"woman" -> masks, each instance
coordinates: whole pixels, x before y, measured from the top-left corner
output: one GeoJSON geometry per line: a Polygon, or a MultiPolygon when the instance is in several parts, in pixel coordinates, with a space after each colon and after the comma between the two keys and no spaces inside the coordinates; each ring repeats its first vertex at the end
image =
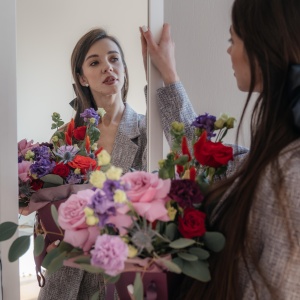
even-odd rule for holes
{"type": "MultiPolygon", "coordinates": [[[[210,259],[212,279],[209,283],[205,284],[187,279],[181,290],[181,299],[231,299],[299,299],[300,291],[300,155],[300,39],[299,31],[300,25],[300,2],[296,0],[235,0],[232,9],[231,43],[228,50],[239,89],[249,93],[244,108],[244,113],[254,92],[258,93],[251,118],[251,141],[250,152],[233,175],[218,183],[210,192],[205,201],[205,208],[209,216],[209,229],[222,232],[226,237],[226,245],[223,251],[210,259]]],[[[142,44],[147,47],[153,62],[161,72],[163,79],[169,75],[168,84],[181,86],[176,70],[169,25],[165,25],[160,43],[156,44],[147,28],[142,29],[142,44]]],[[[172,92],[167,96],[172,100],[172,92]]]]}

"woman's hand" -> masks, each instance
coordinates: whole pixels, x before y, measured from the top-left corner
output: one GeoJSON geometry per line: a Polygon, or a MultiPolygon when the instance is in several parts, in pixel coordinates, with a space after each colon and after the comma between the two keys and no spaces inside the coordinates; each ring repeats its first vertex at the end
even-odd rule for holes
{"type": "Polygon", "coordinates": [[[171,38],[170,31],[170,24],[163,24],[162,34],[159,43],[156,43],[153,38],[151,31],[145,26],[140,28],[141,36],[142,52],[144,63],[145,70],[147,74],[147,52],[148,52],[152,61],[155,66],[160,72],[164,82],[167,85],[175,82],[180,80],[176,70],[175,51],[175,45],[171,38]]]}

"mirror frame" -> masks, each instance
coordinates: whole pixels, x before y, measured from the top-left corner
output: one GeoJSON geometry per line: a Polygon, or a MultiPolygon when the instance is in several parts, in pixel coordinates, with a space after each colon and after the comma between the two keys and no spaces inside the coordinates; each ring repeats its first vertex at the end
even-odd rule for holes
{"type": "MultiPolygon", "coordinates": [[[[17,114],[16,59],[16,0],[2,0],[0,4],[0,30],[2,39],[0,60],[2,68],[1,73],[0,87],[1,109],[0,127],[1,131],[1,137],[5,137],[1,148],[0,167],[0,223],[5,221],[18,222],[18,202],[13,200],[18,198],[17,161],[17,114]]],[[[163,152],[163,135],[161,123],[156,121],[159,117],[157,105],[155,100],[156,90],[163,85],[162,81],[157,71],[153,66],[148,57],[148,79],[147,124],[148,137],[147,158],[149,171],[157,169],[157,161],[162,158],[163,152]],[[157,145],[161,145],[158,149],[157,145]]],[[[12,239],[17,237],[17,232],[14,237],[7,241],[0,243],[0,281],[0,300],[5,299],[19,299],[20,295],[20,289],[19,266],[18,262],[10,263],[8,260],[8,250],[11,244],[12,239]]],[[[163,6],[163,1],[159,0],[148,0],[148,26],[152,30],[155,40],[159,39],[163,22],[164,11],[163,6]]]]}

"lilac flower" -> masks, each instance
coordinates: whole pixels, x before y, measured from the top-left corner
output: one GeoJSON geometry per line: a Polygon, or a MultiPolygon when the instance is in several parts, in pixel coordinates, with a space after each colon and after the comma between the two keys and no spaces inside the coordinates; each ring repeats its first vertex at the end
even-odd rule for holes
{"type": "Polygon", "coordinates": [[[66,183],[71,184],[80,184],[82,181],[82,176],[79,174],[75,174],[72,170],[69,175],[68,175],[66,179],[66,183]]]}
{"type": "Polygon", "coordinates": [[[97,237],[95,244],[94,250],[91,250],[91,265],[98,267],[104,270],[106,274],[111,276],[115,276],[122,272],[125,266],[125,261],[128,255],[128,245],[118,236],[114,236],[105,234],[97,237]]]}
{"type": "Polygon", "coordinates": [[[50,149],[46,146],[38,146],[40,147],[36,147],[31,150],[35,153],[34,160],[39,161],[37,160],[44,159],[48,159],[49,161],[51,154],[50,149]]]}
{"type": "Polygon", "coordinates": [[[18,163],[20,163],[24,160],[24,156],[20,155],[19,157],[18,155],[18,163]]]}
{"type": "Polygon", "coordinates": [[[53,169],[55,165],[55,163],[53,160],[52,163],[49,159],[41,158],[40,159],[30,166],[30,173],[35,177],[40,178],[52,172],[53,169]]]}
{"type": "Polygon", "coordinates": [[[192,122],[191,126],[193,126],[197,128],[202,129],[207,131],[207,138],[210,139],[216,135],[216,134],[212,133],[214,132],[214,124],[216,120],[216,117],[207,113],[204,114],[206,115],[200,115],[192,122]]]}
{"type": "Polygon", "coordinates": [[[103,191],[109,196],[107,197],[113,198],[114,194],[114,193],[116,190],[120,190],[124,191],[126,190],[124,184],[123,186],[119,180],[112,180],[106,179],[106,180],[103,185],[103,191]]]}
{"type": "Polygon", "coordinates": [[[75,156],[79,151],[79,150],[80,149],[73,146],[69,146],[66,145],[59,147],[56,152],[54,152],[58,157],[62,158],[63,163],[71,162],[75,156]]]}
{"type": "Polygon", "coordinates": [[[88,108],[90,109],[85,109],[83,113],[80,114],[81,117],[83,117],[85,122],[89,123],[91,118],[94,118],[95,119],[95,123],[93,123],[97,126],[99,122],[100,118],[100,117],[96,111],[92,108],[88,108]]]}
{"type": "Polygon", "coordinates": [[[99,219],[99,226],[102,227],[104,226],[106,221],[110,215],[114,215],[116,214],[116,210],[114,200],[112,196],[113,195],[107,194],[102,190],[99,189],[91,198],[91,202],[88,206],[94,210],[97,215],[99,219]]]}

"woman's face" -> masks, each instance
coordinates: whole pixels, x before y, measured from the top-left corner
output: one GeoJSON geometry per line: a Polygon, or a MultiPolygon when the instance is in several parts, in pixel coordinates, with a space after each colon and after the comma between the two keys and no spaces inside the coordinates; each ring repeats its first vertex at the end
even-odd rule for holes
{"type": "Polygon", "coordinates": [[[79,76],[80,82],[84,87],[88,84],[93,94],[98,94],[104,96],[108,96],[120,93],[124,83],[125,72],[124,67],[122,60],[120,51],[118,47],[114,42],[107,38],[103,38],[105,39],[100,40],[93,44],[87,53],[84,60],[82,67],[82,75],[79,76]]]}
{"type": "MultiPolygon", "coordinates": [[[[247,54],[243,42],[237,35],[234,31],[233,27],[230,27],[230,34],[231,36],[230,41],[231,45],[229,47],[227,51],[231,58],[232,63],[232,67],[234,71],[234,75],[236,78],[238,88],[242,91],[247,92],[249,91],[250,87],[251,75],[250,66],[247,54]]],[[[255,77],[256,79],[256,83],[253,91],[259,92],[261,89],[261,76],[258,70],[255,77]]],[[[256,69],[259,70],[258,66],[256,69]]]]}

